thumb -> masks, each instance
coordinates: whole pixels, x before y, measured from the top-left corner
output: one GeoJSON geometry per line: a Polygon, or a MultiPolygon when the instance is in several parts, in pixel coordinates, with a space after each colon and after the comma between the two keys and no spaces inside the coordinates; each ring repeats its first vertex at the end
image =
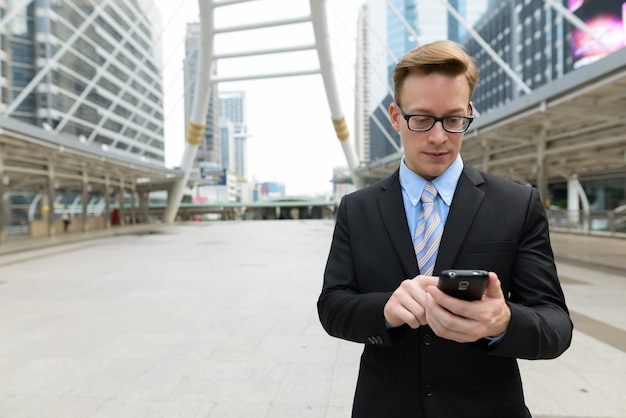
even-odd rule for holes
{"type": "Polygon", "coordinates": [[[489,298],[501,298],[503,295],[500,282],[496,273],[494,272],[489,272],[488,281],[486,289],[484,295],[489,298]]]}

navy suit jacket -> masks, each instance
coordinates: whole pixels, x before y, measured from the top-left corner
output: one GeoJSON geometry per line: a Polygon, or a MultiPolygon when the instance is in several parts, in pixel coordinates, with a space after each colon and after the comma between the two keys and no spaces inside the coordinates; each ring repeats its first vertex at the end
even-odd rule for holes
{"type": "Polygon", "coordinates": [[[392,293],[404,279],[415,277],[419,272],[404,209],[398,171],[381,181],[344,197],[338,209],[335,229],[324,275],[323,287],[317,304],[321,324],[330,335],[364,344],[353,407],[353,418],[408,417],[477,418],[530,417],[524,398],[516,359],[547,359],[557,357],[569,347],[573,328],[556,271],[545,212],[536,189],[481,172],[465,164],[447,218],[435,266],[435,274],[444,269],[481,269],[497,272],[511,315],[510,324],[503,339],[491,347],[486,340],[463,344],[437,337],[427,325],[414,330],[406,325],[390,330],[385,325],[383,308],[392,293]]]}

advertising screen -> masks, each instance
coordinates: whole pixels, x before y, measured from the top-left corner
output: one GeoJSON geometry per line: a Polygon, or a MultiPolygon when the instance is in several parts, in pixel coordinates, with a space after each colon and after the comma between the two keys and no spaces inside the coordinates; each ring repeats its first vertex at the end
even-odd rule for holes
{"type": "Polygon", "coordinates": [[[571,43],[574,68],[578,68],[595,61],[625,46],[626,42],[626,1],[622,0],[569,0],[569,10],[587,25],[593,36],[578,28],[573,28],[571,43]],[[602,44],[596,41],[594,37],[600,39],[602,44]],[[606,45],[610,51],[602,45],[606,45]]]}

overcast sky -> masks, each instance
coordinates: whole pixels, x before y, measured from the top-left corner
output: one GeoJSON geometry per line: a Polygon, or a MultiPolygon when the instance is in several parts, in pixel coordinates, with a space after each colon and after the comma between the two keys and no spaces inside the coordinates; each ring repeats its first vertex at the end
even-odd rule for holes
{"type": "MultiPolygon", "coordinates": [[[[332,169],[337,166],[347,166],[341,146],[335,135],[321,74],[304,76],[220,83],[219,89],[224,91],[241,90],[246,91],[247,121],[251,136],[248,140],[248,162],[250,181],[275,181],[285,183],[287,195],[312,195],[331,192],[332,169]]],[[[184,144],[184,132],[186,123],[184,119],[182,62],[184,54],[184,39],[187,23],[198,21],[198,0],[154,0],[162,13],[165,104],[165,139],[166,165],[170,167],[180,165],[184,144]]],[[[335,72],[342,108],[352,135],[353,128],[354,56],[356,22],[360,0],[327,1],[327,14],[335,72]]],[[[215,41],[215,53],[273,48],[290,45],[309,44],[314,42],[312,26],[300,24],[273,30],[257,31],[251,34],[217,35],[215,41]]],[[[216,27],[221,28],[253,22],[255,16],[271,16],[271,20],[306,15],[309,11],[309,0],[264,0],[218,8],[215,13],[216,27]]],[[[313,51],[279,56],[220,61],[217,75],[222,77],[232,74],[245,75],[302,69],[318,68],[317,54],[313,51]]]]}

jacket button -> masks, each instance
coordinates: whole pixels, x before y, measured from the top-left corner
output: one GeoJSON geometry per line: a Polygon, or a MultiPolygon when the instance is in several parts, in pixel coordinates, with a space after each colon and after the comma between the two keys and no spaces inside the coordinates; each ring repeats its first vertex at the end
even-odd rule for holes
{"type": "Polygon", "coordinates": [[[423,343],[424,345],[429,346],[432,342],[433,340],[431,335],[429,334],[425,334],[423,338],[423,343]]]}
{"type": "Polygon", "coordinates": [[[367,337],[367,339],[368,342],[373,345],[379,345],[383,344],[383,340],[382,337],[378,336],[371,336],[367,337]]]}
{"type": "Polygon", "coordinates": [[[434,393],[434,387],[431,385],[425,385],[423,389],[423,394],[428,397],[432,396],[434,393]]]}

